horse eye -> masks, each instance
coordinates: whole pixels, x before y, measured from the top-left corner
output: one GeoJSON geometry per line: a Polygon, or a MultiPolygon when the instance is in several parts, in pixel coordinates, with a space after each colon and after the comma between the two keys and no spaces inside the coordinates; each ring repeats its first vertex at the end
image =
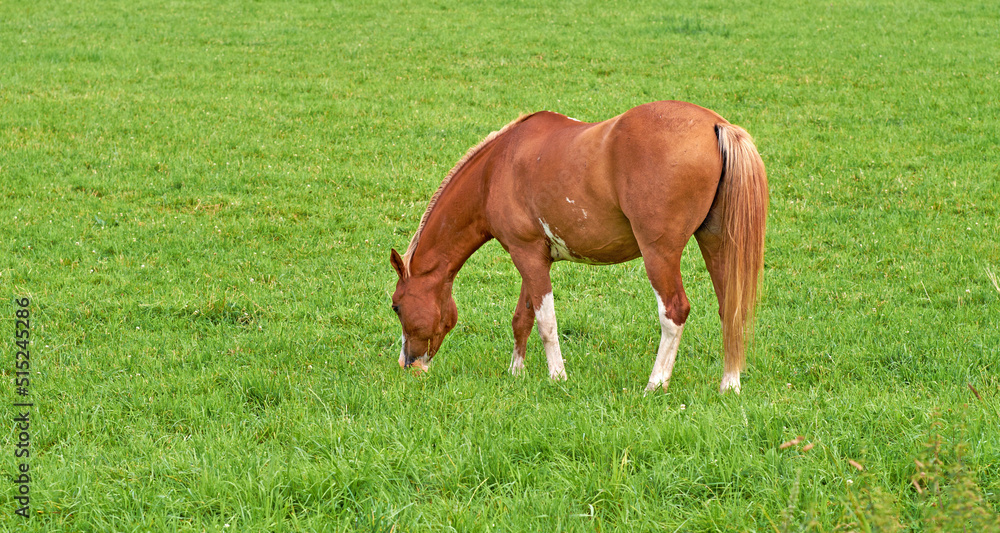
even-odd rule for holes
{"type": "Polygon", "coordinates": [[[397,305],[392,305],[392,309],[394,313],[399,314],[399,306],[397,305]]]}

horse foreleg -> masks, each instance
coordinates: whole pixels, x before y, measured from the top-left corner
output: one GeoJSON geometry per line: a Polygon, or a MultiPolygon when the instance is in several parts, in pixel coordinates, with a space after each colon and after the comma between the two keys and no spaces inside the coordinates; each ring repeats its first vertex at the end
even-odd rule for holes
{"type": "Polygon", "coordinates": [[[646,388],[647,393],[661,387],[665,391],[669,384],[676,358],[683,329],[690,307],[681,282],[679,260],[664,260],[654,255],[644,255],[644,262],[657,300],[658,316],[661,327],[661,337],[655,363],[646,388]]]}
{"type": "Polygon", "coordinates": [[[567,379],[559,342],[550,275],[551,261],[548,257],[529,253],[519,253],[512,249],[511,256],[522,277],[522,292],[513,322],[515,338],[515,347],[511,365],[511,373],[519,372],[523,367],[524,352],[531,329],[531,317],[537,321],[538,330],[546,355],[550,378],[554,380],[563,380],[567,379]]]}
{"type": "Polygon", "coordinates": [[[511,374],[517,376],[523,371],[527,342],[534,324],[535,318],[535,313],[528,297],[525,284],[522,284],[521,293],[513,316],[512,325],[515,343],[509,370],[511,374]]]}
{"type": "Polygon", "coordinates": [[[539,306],[534,310],[538,324],[539,334],[542,340],[547,360],[550,378],[554,380],[566,380],[567,378],[558,338],[558,330],[555,313],[553,293],[551,291],[544,295],[539,306]]]}

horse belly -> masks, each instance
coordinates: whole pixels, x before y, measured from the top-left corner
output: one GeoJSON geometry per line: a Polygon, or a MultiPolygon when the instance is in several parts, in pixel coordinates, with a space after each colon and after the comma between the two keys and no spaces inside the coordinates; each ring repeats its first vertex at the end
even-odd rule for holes
{"type": "Polygon", "coordinates": [[[640,256],[639,246],[626,219],[611,220],[612,217],[602,216],[587,212],[586,208],[581,208],[578,218],[568,220],[563,217],[551,217],[547,220],[545,216],[540,216],[538,221],[548,242],[551,258],[555,261],[565,260],[574,262],[590,264],[615,264],[631,260],[640,256]]]}

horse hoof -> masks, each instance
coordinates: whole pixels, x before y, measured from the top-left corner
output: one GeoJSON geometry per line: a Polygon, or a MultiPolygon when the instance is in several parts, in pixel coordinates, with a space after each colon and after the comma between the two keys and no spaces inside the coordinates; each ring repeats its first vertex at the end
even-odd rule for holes
{"type": "Polygon", "coordinates": [[[658,389],[662,388],[665,393],[666,389],[666,384],[660,384],[649,382],[646,387],[644,393],[647,394],[654,392],[658,389]]]}
{"type": "Polygon", "coordinates": [[[720,395],[731,391],[736,394],[740,394],[741,387],[739,373],[734,375],[725,375],[720,385],[720,395]]]}
{"type": "Polygon", "coordinates": [[[512,357],[510,366],[509,367],[509,371],[512,376],[516,376],[521,375],[525,367],[524,362],[524,357],[518,355],[517,351],[515,350],[512,357]]]}

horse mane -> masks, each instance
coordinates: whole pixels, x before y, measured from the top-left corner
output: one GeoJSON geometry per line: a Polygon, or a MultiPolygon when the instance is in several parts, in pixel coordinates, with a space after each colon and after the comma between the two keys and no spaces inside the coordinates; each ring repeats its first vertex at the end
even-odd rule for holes
{"type": "Polygon", "coordinates": [[[469,161],[490,143],[530,116],[529,114],[523,114],[499,130],[493,132],[467,152],[449,172],[441,183],[436,191],[432,196],[416,230],[402,258],[406,273],[409,276],[411,260],[423,230],[431,213],[444,190],[452,180],[464,167],[469,161]]]}

